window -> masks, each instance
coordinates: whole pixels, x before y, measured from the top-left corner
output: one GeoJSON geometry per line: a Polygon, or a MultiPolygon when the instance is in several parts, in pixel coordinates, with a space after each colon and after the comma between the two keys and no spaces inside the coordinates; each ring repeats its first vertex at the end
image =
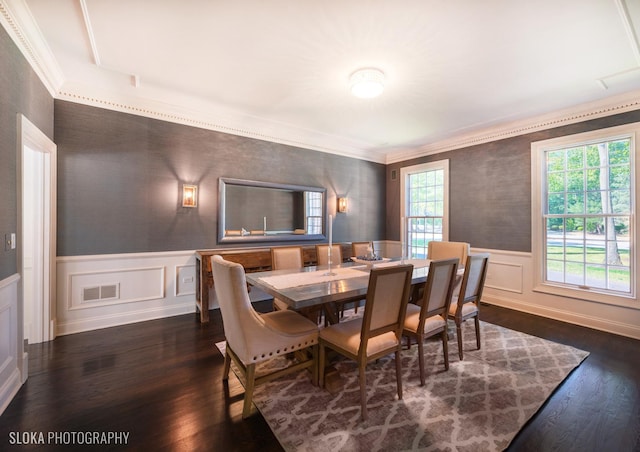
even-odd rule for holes
{"type": "Polygon", "coordinates": [[[639,124],[634,124],[545,141],[532,144],[532,162],[534,187],[532,220],[537,290],[555,292],[553,288],[580,294],[581,298],[604,301],[622,297],[632,297],[635,293],[635,227],[634,222],[635,188],[635,134],[640,131],[639,124]]]}
{"type": "Polygon", "coordinates": [[[408,258],[426,258],[428,243],[433,240],[448,240],[448,160],[443,160],[405,168],[401,170],[403,184],[401,196],[403,200],[402,204],[401,237],[403,251],[408,258]]]}
{"type": "Polygon", "coordinates": [[[323,193],[317,192],[305,191],[305,228],[307,234],[322,234],[322,223],[323,193]]]}

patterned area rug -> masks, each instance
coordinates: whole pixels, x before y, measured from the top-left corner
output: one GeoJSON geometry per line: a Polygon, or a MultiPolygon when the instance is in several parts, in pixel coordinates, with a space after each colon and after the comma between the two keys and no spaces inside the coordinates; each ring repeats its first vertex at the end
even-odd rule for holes
{"type": "MultiPolygon", "coordinates": [[[[506,448],[525,423],[535,414],[561,382],[588,356],[588,352],[490,324],[481,322],[482,350],[476,350],[473,322],[464,323],[464,360],[459,362],[454,329],[450,345],[450,370],[444,371],[441,343],[437,340],[429,340],[425,345],[425,369],[427,373],[425,387],[420,387],[417,346],[403,350],[403,400],[397,400],[394,359],[391,355],[367,366],[368,402],[369,420],[360,420],[359,388],[356,363],[343,359],[335,364],[344,383],[341,391],[333,394],[312,385],[307,372],[290,375],[255,388],[254,402],[268,423],[284,449],[288,451],[391,451],[417,450],[498,451],[506,448]]],[[[225,343],[215,344],[223,352],[225,343]]]]}

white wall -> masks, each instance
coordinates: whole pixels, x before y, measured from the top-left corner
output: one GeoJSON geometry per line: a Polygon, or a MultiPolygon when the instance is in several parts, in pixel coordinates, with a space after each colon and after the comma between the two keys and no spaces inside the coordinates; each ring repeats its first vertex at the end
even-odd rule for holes
{"type": "Polygon", "coordinates": [[[20,277],[16,274],[10,277],[0,281],[0,415],[2,414],[26,378],[26,367],[22,370],[21,365],[26,365],[26,360],[21,359],[22,350],[20,336],[23,334],[18,322],[21,317],[18,312],[19,305],[18,300],[18,284],[20,277]]]}
{"type": "Polygon", "coordinates": [[[129,254],[57,257],[57,334],[62,335],[188,313],[195,312],[195,251],[179,251],[177,252],[133,253],[129,254]],[[102,297],[82,295],[99,293],[102,286],[102,297]]]}

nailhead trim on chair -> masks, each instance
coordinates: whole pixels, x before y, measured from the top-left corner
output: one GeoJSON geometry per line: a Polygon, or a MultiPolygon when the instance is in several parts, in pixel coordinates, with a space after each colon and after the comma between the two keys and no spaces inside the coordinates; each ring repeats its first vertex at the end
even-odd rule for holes
{"type": "MultiPolygon", "coordinates": [[[[300,343],[295,346],[288,347],[281,350],[277,350],[275,353],[276,356],[282,354],[288,353],[290,351],[292,352],[296,350],[309,347],[309,346],[317,344],[319,341],[315,340],[310,341],[308,340],[303,343],[300,343]]],[[[252,361],[258,361],[258,356],[254,356],[252,361]]],[[[274,352],[269,352],[268,357],[274,356],[274,352]]],[[[259,358],[263,359],[268,355],[262,354],[259,358]]]]}

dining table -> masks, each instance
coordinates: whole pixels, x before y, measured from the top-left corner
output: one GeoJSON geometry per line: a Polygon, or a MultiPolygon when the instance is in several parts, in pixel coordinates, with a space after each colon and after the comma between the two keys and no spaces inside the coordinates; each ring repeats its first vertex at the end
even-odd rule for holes
{"type": "Polygon", "coordinates": [[[277,270],[247,273],[245,278],[249,284],[260,289],[287,304],[292,310],[301,311],[310,308],[321,306],[329,324],[338,322],[337,305],[349,301],[364,300],[367,293],[370,269],[398,265],[403,263],[414,265],[412,277],[412,286],[416,289],[426,282],[430,260],[426,259],[386,259],[380,262],[373,261],[369,263],[357,262],[346,262],[338,265],[326,266],[310,266],[297,269],[277,270]]]}

